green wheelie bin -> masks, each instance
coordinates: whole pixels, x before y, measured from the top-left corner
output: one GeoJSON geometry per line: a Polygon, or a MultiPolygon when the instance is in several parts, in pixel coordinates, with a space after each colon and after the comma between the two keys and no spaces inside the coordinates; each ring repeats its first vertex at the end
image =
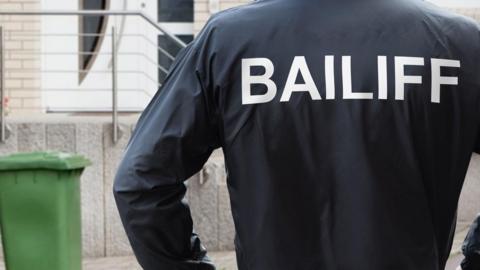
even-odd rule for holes
{"type": "Polygon", "coordinates": [[[80,201],[80,183],[79,179],[85,167],[91,162],[82,156],[56,152],[35,152],[33,153],[21,153],[0,157],[0,226],[6,266],[7,270],[81,270],[81,224],[80,201]]]}

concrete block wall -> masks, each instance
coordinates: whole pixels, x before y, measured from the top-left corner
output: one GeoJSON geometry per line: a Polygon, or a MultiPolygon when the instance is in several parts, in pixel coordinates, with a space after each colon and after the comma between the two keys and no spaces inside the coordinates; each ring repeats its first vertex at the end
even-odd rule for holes
{"type": "MultiPolygon", "coordinates": [[[[9,101],[9,112],[19,114],[26,114],[42,111],[41,107],[40,76],[40,60],[41,56],[37,53],[41,48],[40,40],[41,18],[37,16],[12,16],[0,16],[0,26],[5,30],[5,74],[6,78],[5,83],[6,91],[9,101]]],[[[25,11],[40,10],[41,6],[41,0],[0,0],[0,10],[5,11],[25,11]]]]}
{"type": "MultiPolygon", "coordinates": [[[[77,117],[48,119],[41,119],[16,120],[11,118],[8,127],[8,138],[6,142],[0,144],[0,156],[21,151],[36,151],[53,150],[70,152],[82,154],[93,161],[93,165],[87,168],[81,177],[82,232],[83,252],[85,257],[98,257],[132,255],[132,252],[120,221],[114,201],[112,191],[112,182],[117,166],[135,123],[135,118],[124,120],[120,126],[122,136],[117,143],[112,143],[112,127],[108,119],[101,119],[77,117]]],[[[190,204],[196,231],[200,236],[209,250],[233,250],[233,242],[234,232],[225,178],[223,159],[220,153],[216,152],[208,162],[200,173],[187,181],[188,187],[187,199],[190,204]]]]}

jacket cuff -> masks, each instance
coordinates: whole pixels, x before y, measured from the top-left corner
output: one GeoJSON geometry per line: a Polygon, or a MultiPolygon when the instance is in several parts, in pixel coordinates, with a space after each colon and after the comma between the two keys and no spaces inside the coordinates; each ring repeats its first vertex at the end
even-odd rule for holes
{"type": "Polygon", "coordinates": [[[473,255],[471,256],[465,257],[461,264],[462,270],[476,270],[480,269],[480,255],[473,255]]]}

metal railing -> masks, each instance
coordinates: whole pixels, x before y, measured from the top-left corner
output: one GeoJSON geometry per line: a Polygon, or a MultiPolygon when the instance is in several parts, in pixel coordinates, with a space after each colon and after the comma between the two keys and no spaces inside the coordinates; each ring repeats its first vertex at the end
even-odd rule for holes
{"type": "Polygon", "coordinates": [[[112,58],[111,62],[112,70],[112,114],[113,136],[113,140],[114,142],[118,141],[118,109],[117,76],[117,48],[116,43],[117,45],[116,36],[116,31],[115,27],[112,27],[112,58]]]}
{"type": "Polygon", "coordinates": [[[1,109],[0,116],[1,125],[0,132],[1,132],[0,137],[0,141],[3,142],[6,140],[6,132],[5,109],[5,56],[5,43],[4,32],[2,27],[0,27],[0,82],[0,111],[1,109]]]}
{"type": "MultiPolygon", "coordinates": [[[[83,37],[94,37],[111,38],[111,52],[87,51],[79,51],[75,52],[61,51],[51,52],[32,49],[23,49],[16,52],[18,55],[37,57],[52,55],[64,56],[71,55],[82,55],[97,56],[104,55],[111,57],[109,70],[84,70],[79,67],[78,70],[56,69],[34,69],[30,70],[23,68],[11,68],[6,63],[6,53],[7,49],[6,45],[5,35],[8,30],[0,23],[0,123],[0,141],[5,142],[7,133],[5,99],[7,90],[6,81],[7,73],[20,72],[46,74],[62,74],[87,72],[92,73],[111,73],[111,89],[106,88],[92,89],[92,91],[111,91],[112,105],[111,110],[113,130],[112,135],[113,142],[117,142],[119,135],[118,112],[118,74],[135,74],[139,76],[143,76],[148,81],[160,88],[159,78],[155,78],[141,70],[118,70],[118,56],[124,56],[137,57],[165,75],[167,74],[169,67],[160,65],[157,56],[153,57],[147,53],[143,52],[118,52],[118,40],[121,38],[135,38],[152,47],[156,52],[172,62],[175,58],[174,54],[167,49],[160,46],[157,41],[153,41],[147,36],[140,33],[117,33],[117,28],[113,26],[110,34],[105,33],[101,34],[87,33],[47,33],[31,31],[27,33],[23,32],[15,34],[12,29],[9,34],[10,39],[14,41],[16,38],[24,40],[36,40],[43,37],[61,37],[65,38],[70,37],[76,38],[83,37]]],[[[0,17],[5,16],[81,16],[106,17],[111,16],[138,17],[156,30],[159,34],[164,36],[179,49],[185,47],[185,43],[161,26],[147,15],[140,11],[120,11],[98,10],[64,11],[0,11],[0,17]]],[[[68,91],[65,87],[61,88],[40,88],[44,91],[68,91]]],[[[125,89],[125,91],[138,91],[147,93],[146,89],[125,89]]],[[[21,90],[29,90],[26,86],[21,90]]]]}
{"type": "Polygon", "coordinates": [[[157,23],[147,15],[140,11],[134,11],[94,10],[66,11],[68,10],[56,10],[54,11],[0,11],[0,16],[12,15],[13,16],[114,16],[118,15],[123,16],[139,16],[151,25],[174,41],[180,46],[184,47],[186,44],[157,23]]]}

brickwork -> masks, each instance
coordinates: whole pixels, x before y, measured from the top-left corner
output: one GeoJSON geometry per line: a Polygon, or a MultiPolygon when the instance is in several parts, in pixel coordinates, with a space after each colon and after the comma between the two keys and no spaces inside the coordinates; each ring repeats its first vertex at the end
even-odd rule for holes
{"type": "MultiPolygon", "coordinates": [[[[5,82],[6,94],[9,100],[8,104],[10,113],[21,114],[32,113],[41,111],[40,72],[40,55],[36,52],[40,51],[41,47],[39,34],[41,29],[41,19],[37,16],[0,16],[0,26],[4,28],[5,36],[5,82]]],[[[41,7],[40,0],[0,0],[0,10],[5,11],[26,11],[39,10],[41,7]]]]}

